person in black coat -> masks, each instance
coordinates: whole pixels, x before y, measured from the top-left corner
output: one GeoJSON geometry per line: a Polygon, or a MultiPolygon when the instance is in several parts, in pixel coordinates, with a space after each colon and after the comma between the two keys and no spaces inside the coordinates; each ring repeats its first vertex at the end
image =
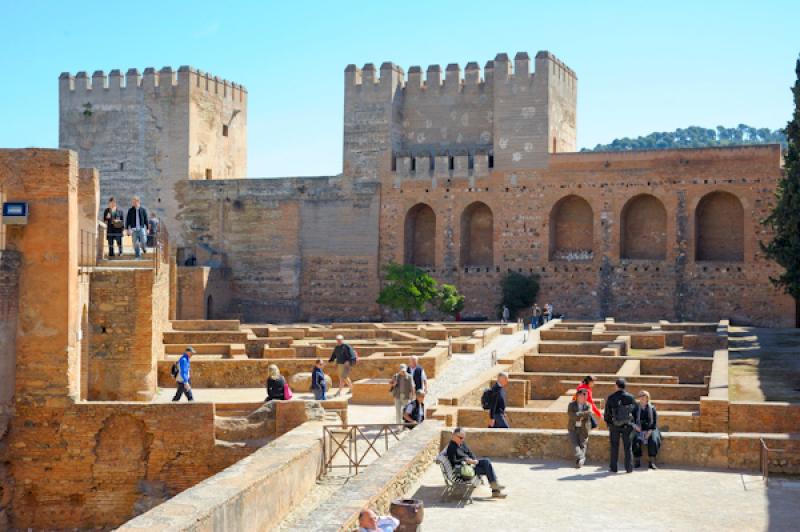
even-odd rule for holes
{"type": "Polygon", "coordinates": [[[147,211],[140,204],[139,196],[134,196],[132,202],[132,206],[127,212],[125,224],[125,229],[131,234],[134,247],[135,255],[138,259],[141,253],[146,251],[147,234],[149,223],[147,211]]]}
{"type": "Polygon", "coordinates": [[[610,471],[616,473],[618,469],[619,445],[622,438],[626,472],[631,473],[633,469],[632,436],[634,425],[638,408],[634,397],[626,391],[626,381],[621,378],[616,381],[617,390],[607,398],[604,413],[604,419],[609,427],[610,447],[610,471]]]}
{"type": "Polygon", "coordinates": [[[115,198],[111,197],[108,202],[108,206],[104,211],[103,216],[103,220],[107,227],[106,232],[109,251],[109,257],[115,256],[114,249],[114,243],[116,241],[119,255],[123,255],[122,238],[125,224],[122,210],[118,209],[116,203],[115,198]]]}
{"type": "Polygon", "coordinates": [[[269,376],[266,382],[267,397],[264,402],[267,402],[273,400],[285,400],[285,387],[286,381],[281,375],[277,366],[273,364],[269,366],[269,376]]]}
{"type": "Polygon", "coordinates": [[[474,466],[476,475],[485,475],[489,481],[492,492],[492,496],[496,498],[503,498],[507,495],[502,491],[506,488],[499,484],[490,459],[478,459],[465,443],[466,434],[463,428],[458,427],[454,429],[453,434],[446,450],[446,455],[449,462],[457,475],[462,464],[466,464],[474,466]]]}
{"type": "Polygon", "coordinates": [[[498,374],[496,383],[492,386],[492,403],[489,409],[489,428],[509,428],[508,418],[506,414],[506,401],[507,397],[505,388],[508,384],[508,375],[505,371],[498,374]]]}
{"type": "Polygon", "coordinates": [[[639,406],[637,413],[637,420],[634,428],[637,434],[633,442],[633,453],[635,457],[635,468],[641,467],[641,459],[643,452],[643,446],[646,445],[648,453],[648,467],[653,470],[657,469],[656,464],[656,457],[659,451],[661,444],[661,435],[658,426],[658,414],[655,406],[651,404],[649,392],[643,390],[639,392],[638,396],[639,406]]]}

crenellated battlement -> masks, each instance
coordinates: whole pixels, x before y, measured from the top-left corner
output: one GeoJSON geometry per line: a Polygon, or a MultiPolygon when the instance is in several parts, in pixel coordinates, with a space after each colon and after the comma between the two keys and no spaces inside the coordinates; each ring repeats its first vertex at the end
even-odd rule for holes
{"type": "MultiPolygon", "coordinates": [[[[410,67],[406,76],[402,68],[390,62],[383,63],[378,71],[373,63],[367,63],[361,69],[352,63],[345,68],[346,87],[363,89],[398,85],[408,92],[438,90],[448,92],[458,92],[472,88],[484,89],[493,85],[495,81],[532,81],[535,75],[528,52],[518,52],[512,61],[507,53],[498,53],[494,59],[486,62],[482,77],[480,65],[474,61],[466,64],[464,70],[458,63],[450,63],[444,70],[439,64],[429,65],[423,74],[422,68],[417,65],[410,67]]],[[[535,57],[537,68],[546,68],[545,62],[552,62],[552,67],[557,77],[573,81],[577,79],[575,73],[561,61],[548,51],[539,51],[535,57]]]]}
{"type": "Polygon", "coordinates": [[[73,75],[66,71],[59,76],[59,92],[64,96],[75,94],[83,96],[119,93],[131,93],[138,91],[160,92],[167,88],[188,88],[193,87],[217,95],[221,98],[241,102],[246,100],[247,91],[244,86],[218,77],[189,66],[182,66],[176,71],[168,66],[158,70],[149,66],[141,73],[136,68],[128,69],[123,77],[121,70],[115,69],[106,74],[103,70],[97,70],[90,76],[84,70],[73,75]]]}
{"type": "Polygon", "coordinates": [[[471,152],[461,149],[455,150],[443,150],[433,153],[414,153],[406,151],[399,152],[394,155],[393,174],[398,177],[420,178],[477,177],[488,176],[492,165],[493,156],[489,150],[483,150],[479,149],[471,152]]]}

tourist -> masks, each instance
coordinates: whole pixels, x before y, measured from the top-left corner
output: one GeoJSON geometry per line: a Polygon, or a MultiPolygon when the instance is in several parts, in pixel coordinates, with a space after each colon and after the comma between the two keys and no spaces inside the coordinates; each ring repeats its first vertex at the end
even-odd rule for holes
{"type": "Polygon", "coordinates": [[[638,434],[634,437],[633,446],[633,453],[635,457],[635,467],[640,469],[643,446],[647,446],[648,456],[648,467],[653,470],[657,469],[656,464],[656,457],[659,451],[661,444],[661,435],[657,425],[657,419],[658,415],[655,407],[651,402],[650,392],[644,390],[639,392],[638,397],[639,405],[637,417],[637,422],[634,428],[638,434]]]}
{"type": "Polygon", "coordinates": [[[396,423],[399,424],[403,423],[403,408],[407,405],[411,398],[413,390],[413,381],[412,376],[408,373],[406,364],[400,364],[400,370],[393,375],[390,390],[394,399],[396,418],[396,423]]]}
{"type": "Polygon", "coordinates": [[[172,400],[174,402],[179,401],[182,395],[185,394],[189,402],[194,401],[191,386],[191,365],[190,361],[195,352],[195,348],[188,346],[184,351],[177,363],[177,372],[175,376],[177,384],[176,392],[172,400]]]}
{"type": "Polygon", "coordinates": [[[489,428],[493,428],[497,429],[504,428],[509,428],[508,419],[506,413],[506,403],[507,397],[505,388],[508,384],[508,374],[505,372],[500,372],[495,383],[491,389],[492,401],[489,411],[489,428]]]}
{"type": "Polygon", "coordinates": [[[339,383],[339,388],[336,395],[340,396],[345,385],[352,390],[352,382],[349,377],[353,362],[357,359],[353,349],[349,344],[345,343],[343,335],[336,335],[336,345],[328,361],[331,362],[335,361],[337,365],[337,371],[339,383]]]}
{"type": "Polygon", "coordinates": [[[622,439],[625,464],[625,468],[628,473],[632,473],[633,467],[632,438],[633,426],[636,415],[637,406],[634,397],[626,391],[626,381],[621,378],[616,381],[616,391],[607,398],[605,406],[604,417],[609,429],[610,445],[610,470],[616,473],[618,469],[618,459],[620,438],[622,439]]]}
{"type": "Polygon", "coordinates": [[[554,314],[553,304],[547,303],[546,308],[548,316],[548,320],[552,320],[556,318],[554,314]]]}
{"type": "Polygon", "coordinates": [[[144,208],[140,206],[140,200],[138,196],[134,196],[132,203],[132,207],[128,210],[126,218],[125,228],[132,237],[135,255],[138,259],[142,253],[146,252],[146,241],[147,237],[146,232],[149,224],[147,212],[144,208]]]}
{"type": "Polygon", "coordinates": [[[510,312],[507,306],[503,304],[502,315],[502,323],[508,323],[510,316],[510,312]]]}
{"type": "Polygon", "coordinates": [[[412,429],[423,422],[425,418],[425,406],[424,402],[426,394],[421,390],[417,390],[415,399],[408,403],[404,410],[403,419],[407,428],[412,429]]]}
{"type": "Polygon", "coordinates": [[[104,210],[103,219],[107,227],[106,232],[109,254],[110,257],[114,257],[114,242],[116,242],[120,257],[123,254],[122,239],[124,227],[125,225],[123,212],[117,208],[115,199],[111,197],[108,203],[108,207],[104,210]]]}
{"type": "MultiPolygon", "coordinates": [[[[588,375],[583,378],[581,384],[577,387],[576,391],[585,390],[587,401],[598,420],[604,416],[594,402],[592,390],[596,379],[592,375],[588,375]]],[[[592,417],[592,428],[597,428],[597,421],[592,417]]]]}
{"type": "Polygon", "coordinates": [[[281,376],[279,368],[276,365],[272,364],[268,366],[269,376],[266,382],[267,397],[264,402],[268,402],[274,400],[286,400],[285,392],[286,388],[286,381],[283,376],[281,376]]]}
{"type": "Polygon", "coordinates": [[[545,303],[545,304],[542,311],[543,315],[543,322],[545,323],[549,322],[552,318],[552,307],[549,303],[545,303]]]}
{"type": "Polygon", "coordinates": [[[322,359],[318,359],[315,364],[315,366],[312,370],[311,379],[311,389],[314,395],[315,400],[325,400],[327,399],[326,395],[327,389],[326,377],[323,371],[324,362],[322,359]]]}
{"type": "Polygon", "coordinates": [[[569,438],[574,450],[576,465],[577,469],[581,467],[585,464],[587,445],[590,431],[592,427],[591,420],[591,409],[587,400],[587,393],[586,389],[581,389],[576,392],[576,398],[569,404],[567,412],[569,417],[568,426],[568,432],[569,438]]]}
{"type": "Polygon", "coordinates": [[[159,230],[160,225],[160,221],[155,214],[149,219],[147,242],[147,246],[153,248],[157,245],[157,237],[159,230]]]}
{"type": "Polygon", "coordinates": [[[542,324],[542,310],[536,303],[533,308],[532,315],[531,323],[533,328],[539,328],[542,324]]]}
{"type": "Polygon", "coordinates": [[[499,484],[490,459],[478,459],[466,444],[465,440],[466,434],[462,427],[455,428],[447,448],[446,453],[448,460],[455,471],[458,475],[463,464],[474,466],[475,474],[481,476],[486,476],[490,484],[493,498],[503,498],[507,495],[502,491],[506,488],[499,484]]]}
{"type": "Polygon", "coordinates": [[[378,516],[372,509],[364,509],[360,511],[358,521],[358,532],[393,532],[400,524],[398,519],[392,516],[378,516]]]}
{"type": "Polygon", "coordinates": [[[421,390],[427,393],[428,389],[427,377],[424,369],[418,363],[418,357],[414,355],[409,358],[408,373],[413,377],[414,389],[416,391],[421,390]]]}

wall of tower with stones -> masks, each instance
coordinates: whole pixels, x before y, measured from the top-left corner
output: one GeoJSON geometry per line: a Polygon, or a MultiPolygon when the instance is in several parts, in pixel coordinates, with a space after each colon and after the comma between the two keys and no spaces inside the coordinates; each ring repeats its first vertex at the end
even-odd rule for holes
{"type": "Polygon", "coordinates": [[[59,79],[59,146],[77,151],[83,165],[100,170],[102,202],[114,195],[121,208],[128,208],[134,195],[141,196],[143,205],[172,226],[178,210],[174,188],[181,179],[240,178],[246,175],[247,95],[243,87],[187,67],[181,67],[177,72],[166,66],[159,71],[148,67],[142,74],[131,68],[124,76],[118,69],[108,73],[97,71],[90,77],[83,71],[74,76],[64,72],[59,79]]]}

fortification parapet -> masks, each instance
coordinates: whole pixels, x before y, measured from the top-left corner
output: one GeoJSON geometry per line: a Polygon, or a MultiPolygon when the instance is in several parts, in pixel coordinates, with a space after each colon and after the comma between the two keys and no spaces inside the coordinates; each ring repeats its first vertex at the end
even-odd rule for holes
{"type": "Polygon", "coordinates": [[[451,151],[443,151],[436,154],[401,152],[395,154],[393,174],[397,177],[404,178],[460,178],[488,176],[489,172],[489,153],[485,151],[477,151],[473,153],[468,153],[461,149],[451,151]]]}
{"type": "Polygon", "coordinates": [[[64,97],[79,95],[83,98],[94,96],[141,90],[151,93],[162,92],[168,88],[193,86],[231,100],[242,102],[246,99],[247,92],[244,86],[217,77],[188,66],[182,66],[176,71],[168,65],[158,70],[152,67],[145,68],[142,76],[136,68],[128,69],[123,79],[120,69],[111,70],[107,76],[102,70],[96,70],[90,78],[84,70],[73,75],[67,71],[59,75],[59,94],[64,97]]]}

